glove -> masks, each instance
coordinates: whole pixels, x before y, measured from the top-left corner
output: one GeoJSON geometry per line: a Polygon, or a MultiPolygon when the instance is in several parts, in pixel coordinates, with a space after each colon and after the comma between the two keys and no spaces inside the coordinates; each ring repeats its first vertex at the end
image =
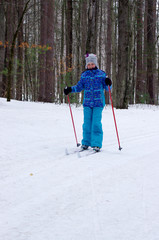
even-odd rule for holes
{"type": "Polygon", "coordinates": [[[107,77],[105,80],[106,85],[109,86],[107,85],[111,86],[112,84],[112,83],[111,79],[107,77]]]}
{"type": "Polygon", "coordinates": [[[71,87],[67,87],[67,85],[64,89],[64,94],[67,95],[71,92],[72,92],[72,88],[71,87]]]}

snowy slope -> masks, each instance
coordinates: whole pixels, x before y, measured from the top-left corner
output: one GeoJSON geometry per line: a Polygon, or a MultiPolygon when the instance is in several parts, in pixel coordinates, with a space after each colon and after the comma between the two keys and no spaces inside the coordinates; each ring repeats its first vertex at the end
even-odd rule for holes
{"type": "MultiPolygon", "coordinates": [[[[123,149],[119,152],[111,108],[110,105],[103,110],[103,121],[104,139],[102,152],[85,157],[78,158],[77,154],[65,156],[65,148],[71,149],[76,145],[68,106],[49,104],[12,101],[8,104],[5,99],[0,98],[0,224],[0,239],[5,240],[159,240],[159,108],[154,106],[134,106],[126,110],[115,110],[121,145],[123,149]]],[[[78,139],[82,139],[82,130],[83,112],[82,107],[78,108],[72,107],[78,139]]]]}

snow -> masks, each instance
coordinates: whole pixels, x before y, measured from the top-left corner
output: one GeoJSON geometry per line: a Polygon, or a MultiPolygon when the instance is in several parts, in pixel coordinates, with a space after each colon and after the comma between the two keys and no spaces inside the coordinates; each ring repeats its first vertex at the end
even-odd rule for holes
{"type": "MultiPolygon", "coordinates": [[[[5,240],[159,240],[159,234],[159,123],[159,107],[143,105],[130,106],[128,110],[115,110],[116,117],[122,151],[118,151],[118,146],[111,106],[106,107],[103,111],[103,126],[104,136],[102,152],[85,157],[78,158],[77,154],[65,156],[65,148],[72,149],[76,144],[68,105],[62,105],[12,101],[8,103],[5,99],[0,98],[0,239],[5,240]]],[[[72,108],[78,139],[81,140],[82,136],[83,108],[72,108]]]]}

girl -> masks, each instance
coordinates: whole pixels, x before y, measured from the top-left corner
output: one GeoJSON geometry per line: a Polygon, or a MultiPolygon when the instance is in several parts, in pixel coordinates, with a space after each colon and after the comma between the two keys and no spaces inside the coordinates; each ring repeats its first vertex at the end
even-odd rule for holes
{"type": "Polygon", "coordinates": [[[102,113],[105,103],[104,88],[107,92],[108,90],[108,84],[111,88],[112,87],[112,83],[111,79],[108,78],[106,73],[98,68],[97,59],[96,55],[92,54],[87,54],[86,57],[86,67],[85,65],[86,70],[81,75],[80,81],[75,86],[69,87],[65,87],[64,90],[65,95],[68,95],[69,93],[80,92],[84,89],[84,97],[83,101],[84,113],[83,134],[82,145],[82,149],[85,150],[90,146],[96,151],[99,152],[102,147],[103,136],[102,123],[101,124],[102,117],[102,113]]]}

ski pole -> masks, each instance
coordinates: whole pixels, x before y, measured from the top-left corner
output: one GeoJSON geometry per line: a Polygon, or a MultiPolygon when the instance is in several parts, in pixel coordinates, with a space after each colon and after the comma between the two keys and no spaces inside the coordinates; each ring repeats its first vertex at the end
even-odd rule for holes
{"type": "Polygon", "coordinates": [[[110,86],[108,86],[110,99],[111,101],[112,110],[113,114],[114,120],[116,131],[118,141],[119,149],[120,151],[122,148],[120,145],[119,137],[117,127],[115,116],[113,105],[113,103],[111,95],[110,86]]]}
{"type": "Polygon", "coordinates": [[[67,95],[69,105],[71,117],[74,131],[76,142],[78,148],[80,145],[80,143],[78,143],[77,138],[75,127],[74,120],[73,121],[73,116],[70,103],[69,95],[67,95]]]}

